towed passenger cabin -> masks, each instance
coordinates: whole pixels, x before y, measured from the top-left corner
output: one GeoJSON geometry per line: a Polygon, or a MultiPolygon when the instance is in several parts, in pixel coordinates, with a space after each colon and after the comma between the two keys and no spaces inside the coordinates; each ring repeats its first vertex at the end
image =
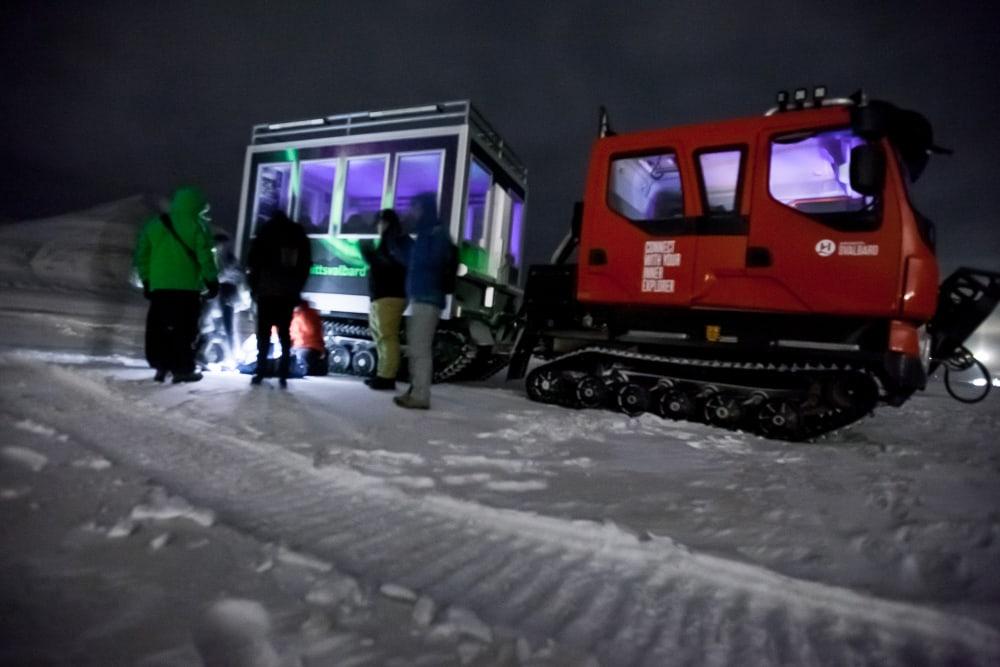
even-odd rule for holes
{"type": "Polygon", "coordinates": [[[436,345],[435,378],[444,379],[472,373],[508,348],[523,269],[523,236],[527,193],[526,168],[514,152],[468,100],[415,107],[370,111],[254,126],[246,153],[237,237],[239,257],[243,257],[258,226],[280,210],[304,226],[312,242],[313,264],[303,297],[312,301],[324,317],[332,371],[367,375],[374,371],[375,352],[367,332],[368,297],[367,290],[368,267],[360,253],[359,242],[377,238],[375,218],[379,209],[394,208],[404,220],[412,198],[431,191],[437,195],[439,214],[460,250],[459,284],[442,314],[441,343],[436,345]]]}

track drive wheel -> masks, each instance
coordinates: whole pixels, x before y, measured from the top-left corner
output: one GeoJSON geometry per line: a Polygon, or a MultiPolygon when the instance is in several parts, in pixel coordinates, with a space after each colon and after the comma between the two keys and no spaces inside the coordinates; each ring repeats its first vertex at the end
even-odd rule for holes
{"type": "Polygon", "coordinates": [[[555,403],[559,401],[566,383],[562,375],[559,371],[542,366],[532,371],[526,379],[526,389],[529,399],[537,402],[548,403],[555,403]]]}
{"type": "Polygon", "coordinates": [[[766,437],[793,440],[801,438],[803,430],[803,421],[800,408],[795,402],[783,399],[770,399],[762,404],[757,412],[756,417],[759,432],[766,437]]]}
{"type": "Polygon", "coordinates": [[[351,368],[354,374],[364,377],[371,377],[375,372],[377,363],[376,354],[374,350],[370,348],[361,348],[356,350],[351,361],[351,368]]]}
{"type": "Polygon", "coordinates": [[[697,407],[693,398],[678,386],[671,384],[662,386],[654,392],[654,404],[659,415],[665,418],[676,420],[692,420],[696,413],[697,407]]]}
{"type": "Polygon", "coordinates": [[[714,393],[705,400],[703,411],[705,419],[709,423],[719,426],[731,428],[737,426],[742,420],[744,416],[744,407],[740,396],[732,393],[714,393]]]}
{"type": "Polygon", "coordinates": [[[342,374],[349,373],[351,366],[351,352],[345,346],[339,345],[335,345],[328,350],[328,367],[330,373],[342,374]]]}
{"type": "Polygon", "coordinates": [[[634,383],[627,383],[620,386],[617,391],[615,397],[617,405],[621,412],[631,417],[635,417],[647,411],[650,403],[650,398],[649,393],[645,388],[638,384],[634,383]]]}
{"type": "Polygon", "coordinates": [[[603,381],[596,376],[587,374],[579,377],[574,383],[572,389],[575,406],[586,409],[600,407],[604,404],[607,394],[607,390],[603,381]]]}

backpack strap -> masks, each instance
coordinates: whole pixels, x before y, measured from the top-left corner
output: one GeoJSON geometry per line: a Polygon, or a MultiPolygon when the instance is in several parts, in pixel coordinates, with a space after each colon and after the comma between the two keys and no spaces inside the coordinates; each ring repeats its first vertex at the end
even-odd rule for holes
{"type": "Polygon", "coordinates": [[[164,213],[159,217],[164,226],[181,246],[192,261],[196,266],[200,267],[200,263],[194,250],[181,239],[173,225],[173,223],[169,215],[164,213]]]}

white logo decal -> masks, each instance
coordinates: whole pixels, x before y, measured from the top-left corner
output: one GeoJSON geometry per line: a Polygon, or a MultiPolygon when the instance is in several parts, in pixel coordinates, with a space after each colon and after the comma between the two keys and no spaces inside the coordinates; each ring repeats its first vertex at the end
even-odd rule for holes
{"type": "Polygon", "coordinates": [[[828,257],[832,255],[836,252],[836,245],[833,240],[824,239],[816,243],[815,250],[818,255],[822,257],[828,257]]]}

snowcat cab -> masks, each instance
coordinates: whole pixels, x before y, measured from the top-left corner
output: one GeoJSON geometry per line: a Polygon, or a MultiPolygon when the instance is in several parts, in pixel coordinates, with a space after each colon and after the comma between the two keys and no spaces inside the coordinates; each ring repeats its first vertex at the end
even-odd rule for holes
{"type": "Polygon", "coordinates": [[[631,414],[647,411],[790,439],[808,438],[855,421],[883,402],[897,406],[925,385],[932,363],[964,363],[961,344],[1000,301],[1000,274],[968,270],[946,282],[938,318],[938,266],[934,253],[934,226],[909,203],[906,183],[919,177],[935,147],[929,123],[919,114],[857,95],[851,99],[825,100],[825,89],[817,88],[810,102],[805,89],[779,95],[777,108],[760,117],[615,136],[602,116],[601,135],[593,146],[582,206],[578,204],[571,232],[551,264],[529,269],[524,308],[526,324],[511,363],[509,377],[522,377],[532,353],[548,360],[527,375],[527,394],[534,400],[584,407],[611,406],[631,414]],[[576,248],[577,264],[565,263],[576,248]]]}
{"type": "Polygon", "coordinates": [[[313,265],[304,296],[315,304],[324,318],[331,372],[373,375],[378,360],[366,325],[369,308],[367,266],[359,250],[360,241],[377,238],[375,215],[382,208],[394,208],[403,218],[414,195],[433,191],[438,197],[439,213],[459,247],[460,265],[455,295],[449,297],[435,341],[435,380],[464,378],[499,369],[509,356],[523,269],[523,230],[527,192],[526,170],[519,158],[468,101],[457,101],[418,107],[364,112],[255,126],[246,152],[237,245],[244,254],[257,226],[280,209],[305,227],[312,241],[313,265]]]}

